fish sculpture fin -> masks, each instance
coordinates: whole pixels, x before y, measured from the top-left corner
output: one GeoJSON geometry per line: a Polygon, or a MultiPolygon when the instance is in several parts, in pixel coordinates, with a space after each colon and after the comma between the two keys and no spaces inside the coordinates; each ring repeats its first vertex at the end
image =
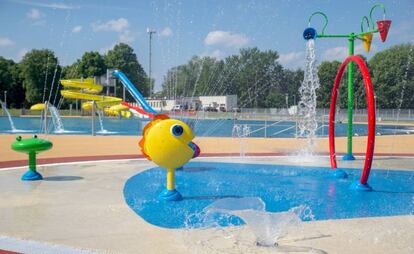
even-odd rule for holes
{"type": "Polygon", "coordinates": [[[150,156],[146,153],[145,148],[145,142],[146,134],[151,128],[153,126],[158,122],[167,119],[169,119],[168,115],[162,114],[159,114],[155,115],[153,120],[148,123],[147,124],[143,129],[142,134],[142,138],[139,142],[139,146],[141,149],[142,154],[149,160],[152,160],[150,156]]]}

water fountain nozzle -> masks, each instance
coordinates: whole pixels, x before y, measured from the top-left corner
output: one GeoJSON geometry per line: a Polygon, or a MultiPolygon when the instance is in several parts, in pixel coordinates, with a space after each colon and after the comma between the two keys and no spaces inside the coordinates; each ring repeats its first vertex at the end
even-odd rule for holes
{"type": "Polygon", "coordinates": [[[305,29],[303,33],[303,37],[305,40],[316,39],[317,35],[317,33],[316,29],[312,28],[313,27],[309,27],[305,29]]]}

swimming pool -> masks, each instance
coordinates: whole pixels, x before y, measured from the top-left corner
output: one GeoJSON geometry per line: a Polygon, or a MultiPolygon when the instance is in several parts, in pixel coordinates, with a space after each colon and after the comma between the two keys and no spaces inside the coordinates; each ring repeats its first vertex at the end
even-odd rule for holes
{"type": "MultiPolygon", "coordinates": [[[[210,119],[197,120],[193,119],[184,119],[195,131],[195,135],[199,137],[207,136],[222,137],[231,137],[236,135],[233,130],[235,124],[239,125],[243,134],[243,129],[247,130],[250,137],[295,137],[296,133],[296,123],[291,121],[286,121],[270,126],[274,122],[254,120],[239,120],[235,121],[231,119],[218,120],[210,119]],[[263,127],[265,123],[267,124],[266,133],[263,127]]],[[[96,135],[141,135],[142,128],[149,120],[133,118],[128,119],[104,118],[103,125],[105,132],[101,133],[98,119],[96,119],[96,135]]],[[[66,132],[61,133],[56,133],[51,123],[50,128],[52,134],[74,134],[91,135],[91,118],[61,118],[66,132]]],[[[12,117],[13,121],[16,128],[20,130],[18,133],[23,133],[27,132],[32,133],[38,132],[41,128],[40,118],[32,117],[12,117]]],[[[376,132],[382,135],[399,134],[408,134],[414,132],[414,127],[406,126],[382,125],[377,125],[376,132]]],[[[353,127],[354,134],[362,136],[367,134],[367,124],[354,124],[353,127]]],[[[0,133],[10,133],[10,126],[7,117],[0,117],[0,133]]],[[[347,125],[339,122],[335,128],[336,136],[346,136],[347,125]]],[[[328,128],[327,124],[320,124],[321,127],[317,130],[317,136],[327,136],[328,128]]]]}
{"type": "MultiPolygon", "coordinates": [[[[373,188],[373,192],[360,192],[348,189],[351,184],[359,179],[362,170],[344,169],[349,175],[348,179],[336,179],[329,176],[330,168],[255,164],[226,163],[210,162],[190,162],[185,166],[184,170],[176,172],[176,186],[183,196],[184,200],[177,202],[167,202],[158,200],[158,195],[165,187],[165,170],[160,168],[153,168],[137,174],[129,179],[124,185],[124,198],[130,208],[147,222],[157,226],[168,228],[199,227],[207,226],[203,223],[203,209],[217,200],[225,198],[259,197],[265,202],[267,211],[272,212],[286,211],[293,207],[304,206],[308,207],[315,220],[342,219],[364,217],[406,215],[414,213],[414,171],[400,171],[372,170],[369,183],[373,188]]],[[[232,216],[227,219],[220,219],[217,223],[223,226],[228,225],[240,225],[242,221],[232,216]]]]}

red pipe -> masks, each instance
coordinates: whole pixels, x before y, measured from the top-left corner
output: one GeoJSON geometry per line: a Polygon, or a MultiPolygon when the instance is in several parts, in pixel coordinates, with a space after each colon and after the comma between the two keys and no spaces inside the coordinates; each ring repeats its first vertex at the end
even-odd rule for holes
{"type": "Polygon", "coordinates": [[[335,128],[334,124],[335,120],[335,112],[339,86],[345,69],[349,62],[353,61],[357,64],[362,74],[366,92],[366,97],[368,108],[368,139],[364,166],[362,175],[360,179],[360,183],[365,185],[367,183],[372,164],[374,150],[375,138],[375,106],[374,95],[371,78],[367,67],[364,61],[361,57],[356,55],[348,56],[341,65],[336,76],[333,89],[332,94],[330,109],[329,132],[329,136],[330,158],[332,170],[337,168],[336,156],[335,151],[335,134],[334,132],[335,128]]]}

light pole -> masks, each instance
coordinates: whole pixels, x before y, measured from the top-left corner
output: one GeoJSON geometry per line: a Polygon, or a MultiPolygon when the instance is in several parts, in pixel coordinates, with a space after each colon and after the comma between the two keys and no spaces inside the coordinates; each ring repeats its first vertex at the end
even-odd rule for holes
{"type": "Polygon", "coordinates": [[[155,29],[147,28],[147,32],[149,35],[149,97],[153,96],[152,95],[152,82],[151,77],[152,53],[152,35],[157,32],[156,31],[155,29]]]}
{"type": "Polygon", "coordinates": [[[4,91],[4,102],[6,109],[7,107],[7,91],[4,91]]]}
{"type": "Polygon", "coordinates": [[[285,95],[286,104],[286,108],[288,111],[289,107],[288,102],[289,97],[287,92],[285,95]]]}

